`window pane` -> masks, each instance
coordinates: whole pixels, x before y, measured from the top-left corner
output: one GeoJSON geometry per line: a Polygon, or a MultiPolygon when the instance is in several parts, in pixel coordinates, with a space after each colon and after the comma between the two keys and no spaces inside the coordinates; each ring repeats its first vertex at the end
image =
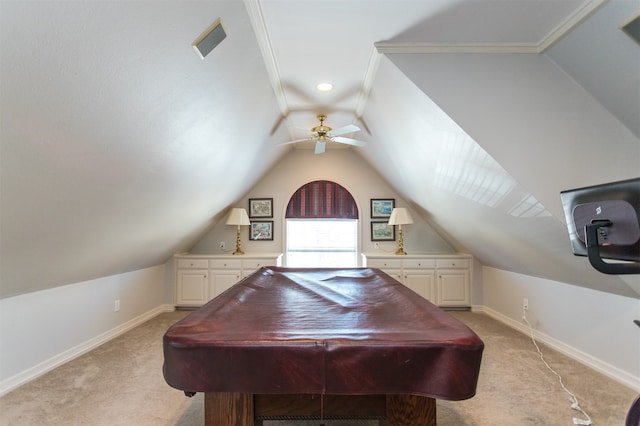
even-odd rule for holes
{"type": "Polygon", "coordinates": [[[304,267],[357,267],[357,220],[303,220],[287,219],[287,266],[304,267]]]}

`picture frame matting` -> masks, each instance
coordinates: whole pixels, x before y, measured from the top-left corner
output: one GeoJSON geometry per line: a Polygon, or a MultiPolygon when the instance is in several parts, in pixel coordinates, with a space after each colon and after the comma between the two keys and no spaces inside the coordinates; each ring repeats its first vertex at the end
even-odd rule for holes
{"type": "Polygon", "coordinates": [[[394,207],[395,207],[395,199],[392,198],[388,199],[371,199],[371,219],[387,219],[390,217],[394,207]]]}
{"type": "Polygon", "coordinates": [[[250,218],[273,218],[273,198],[250,198],[249,201],[249,214],[248,212],[250,218]]]}

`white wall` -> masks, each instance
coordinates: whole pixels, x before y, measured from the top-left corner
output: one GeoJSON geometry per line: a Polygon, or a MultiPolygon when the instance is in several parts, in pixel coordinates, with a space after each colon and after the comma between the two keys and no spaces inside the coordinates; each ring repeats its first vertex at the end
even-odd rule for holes
{"type": "Polygon", "coordinates": [[[169,305],[165,305],[166,296],[165,265],[25,294],[0,300],[0,395],[76,357],[147,320],[165,310],[174,309],[169,305]],[[114,313],[114,301],[120,299],[120,310],[114,313]]]}
{"type": "MultiPolygon", "coordinates": [[[[396,207],[407,207],[412,212],[415,224],[403,226],[405,250],[410,253],[451,253],[456,251],[442,238],[390,187],[388,183],[365,162],[355,149],[339,149],[329,150],[321,155],[315,155],[311,149],[293,149],[278,163],[242,198],[233,207],[248,207],[248,198],[274,198],[274,241],[248,241],[248,228],[243,226],[241,237],[243,248],[247,253],[272,252],[283,252],[285,248],[284,237],[284,216],[286,207],[290,198],[297,189],[306,183],[317,180],[331,180],[343,186],[353,195],[359,209],[360,219],[360,247],[362,252],[376,252],[374,246],[370,239],[370,198],[395,198],[396,207]]],[[[227,249],[232,251],[235,245],[235,228],[224,224],[225,216],[223,222],[217,224],[192,248],[191,253],[210,254],[220,254],[219,241],[225,241],[227,249]]],[[[394,253],[398,242],[382,242],[378,251],[394,253]]]]}
{"type": "Polygon", "coordinates": [[[528,329],[523,320],[523,299],[528,298],[529,308],[526,315],[541,340],[572,357],[579,360],[604,374],[640,391],[640,329],[632,321],[640,318],[640,300],[545,279],[528,276],[488,267],[483,267],[483,275],[485,312],[528,334],[528,329]]]}

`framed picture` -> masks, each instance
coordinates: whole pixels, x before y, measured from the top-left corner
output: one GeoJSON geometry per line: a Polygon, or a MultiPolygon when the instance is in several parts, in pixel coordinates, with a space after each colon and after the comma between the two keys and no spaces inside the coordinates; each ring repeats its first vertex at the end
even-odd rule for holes
{"type": "Polygon", "coordinates": [[[371,199],[371,218],[389,218],[395,205],[395,199],[371,199]]]}
{"type": "Polygon", "coordinates": [[[273,221],[251,221],[249,231],[250,232],[249,237],[250,240],[273,240],[273,221]]]}
{"type": "Polygon", "coordinates": [[[371,241],[395,241],[395,227],[392,225],[388,225],[387,222],[371,222],[371,241]]]}
{"type": "Polygon", "coordinates": [[[273,198],[257,198],[251,199],[250,197],[249,202],[249,218],[273,218],[273,198]]]}

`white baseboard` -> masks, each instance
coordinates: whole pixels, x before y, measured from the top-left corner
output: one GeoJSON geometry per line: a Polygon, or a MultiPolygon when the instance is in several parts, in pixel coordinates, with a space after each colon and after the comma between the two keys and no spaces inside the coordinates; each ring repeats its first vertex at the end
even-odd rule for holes
{"type": "Polygon", "coordinates": [[[0,382],[0,396],[5,394],[42,375],[82,355],[140,325],[158,315],[164,312],[170,312],[176,310],[173,305],[165,304],[159,306],[99,335],[42,362],[26,370],[8,378],[0,382]]]}
{"type": "MultiPolygon", "coordinates": [[[[173,305],[165,304],[157,307],[131,320],[65,351],[22,372],[0,382],[0,396],[5,394],[61,365],[74,359],[138,326],[164,312],[171,312],[176,309],[173,305]]],[[[630,374],[543,333],[534,330],[533,334],[536,339],[563,354],[638,392],[640,392],[640,378],[630,374]]],[[[480,305],[474,305],[471,312],[482,312],[502,323],[524,334],[529,336],[529,328],[523,323],[514,320],[490,308],[480,305]]]]}
{"type": "MultiPolygon", "coordinates": [[[[533,335],[537,341],[541,342],[563,354],[636,391],[640,393],[640,378],[607,363],[567,344],[563,342],[534,329],[533,335]]],[[[512,328],[530,337],[530,331],[528,326],[523,322],[516,321],[492,309],[485,306],[473,306],[472,312],[482,312],[512,328]]]]}

